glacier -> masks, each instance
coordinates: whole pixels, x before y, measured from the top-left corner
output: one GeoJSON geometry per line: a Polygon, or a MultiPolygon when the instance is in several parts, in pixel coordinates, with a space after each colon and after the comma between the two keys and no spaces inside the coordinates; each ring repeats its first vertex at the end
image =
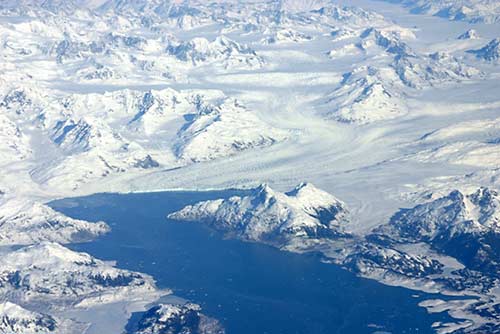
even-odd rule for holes
{"type": "Polygon", "coordinates": [[[156,321],[164,313],[187,314],[206,324],[200,328],[186,325],[191,332],[222,331],[217,320],[207,317],[194,304],[151,306],[158,297],[171,291],[160,291],[149,276],[120,269],[109,263],[70,250],[70,244],[88,242],[107,234],[114,226],[104,221],[91,222],[68,217],[46,205],[50,200],[106,192],[144,192],[174,189],[243,189],[247,195],[195,204],[169,216],[177,220],[201,222],[232,237],[300,253],[321,252],[325,260],[385,284],[475,298],[471,301],[431,301],[421,304],[430,311],[446,310],[458,320],[453,324],[436,324],[437,333],[498,332],[498,249],[500,145],[499,55],[500,7],[497,0],[353,0],[347,5],[335,0],[204,1],[128,0],[5,0],[0,2],[0,223],[1,279],[0,331],[18,333],[50,332],[92,334],[88,312],[120,309],[116,324],[99,317],[94,331],[121,330],[132,312],[153,308],[143,333],[162,331],[169,321],[156,321]]]}

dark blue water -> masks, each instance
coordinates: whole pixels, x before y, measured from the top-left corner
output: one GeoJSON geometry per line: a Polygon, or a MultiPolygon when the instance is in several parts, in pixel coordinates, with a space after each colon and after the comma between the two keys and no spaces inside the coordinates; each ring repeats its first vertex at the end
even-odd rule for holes
{"type": "Polygon", "coordinates": [[[282,252],[267,246],[223,239],[220,235],[209,230],[200,224],[179,223],[166,220],[166,214],[198,201],[228,196],[230,192],[167,192],[159,193],[118,195],[114,194],[100,194],[82,198],[62,200],[51,203],[54,208],[72,217],[89,220],[104,220],[112,226],[112,232],[96,241],[72,246],[75,250],[84,251],[104,260],[116,260],[119,267],[150,274],[155,278],[159,287],[173,289],[175,294],[202,305],[205,313],[221,320],[229,334],[290,334],[297,333],[306,334],[409,333],[435,333],[431,328],[432,322],[450,320],[446,314],[429,314],[417,305],[425,296],[403,288],[389,287],[373,281],[360,278],[337,266],[321,263],[314,255],[300,255],[282,252]]]}

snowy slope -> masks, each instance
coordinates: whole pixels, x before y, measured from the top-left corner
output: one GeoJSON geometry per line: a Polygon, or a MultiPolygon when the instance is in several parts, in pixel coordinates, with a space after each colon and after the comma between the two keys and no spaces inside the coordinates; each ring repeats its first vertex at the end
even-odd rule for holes
{"type": "Polygon", "coordinates": [[[267,44],[296,43],[306,42],[313,39],[313,37],[295,30],[291,29],[282,29],[276,31],[271,34],[271,36],[267,37],[262,41],[267,44]]]}
{"type": "Polygon", "coordinates": [[[201,37],[192,39],[191,41],[169,44],[166,49],[166,53],[173,56],[177,59],[184,62],[189,62],[196,66],[205,63],[216,63],[226,68],[241,67],[258,68],[264,64],[264,60],[256,54],[256,52],[248,47],[231,40],[224,36],[218,36],[215,40],[211,41],[201,37]]]}
{"type": "Polygon", "coordinates": [[[124,270],[117,269],[106,263],[96,259],[87,254],[74,252],[56,243],[42,243],[33,246],[29,246],[4,255],[0,260],[1,265],[0,276],[0,293],[4,298],[8,297],[24,303],[42,301],[55,304],[62,302],[78,303],[89,306],[96,302],[102,303],[105,299],[98,296],[110,295],[110,301],[124,299],[135,293],[146,293],[155,289],[152,279],[144,275],[124,270]]]}
{"type": "Polygon", "coordinates": [[[469,52],[475,55],[477,58],[482,59],[488,61],[498,61],[500,58],[500,38],[497,38],[492,40],[487,44],[481,48],[476,50],[470,50],[469,52]]]}
{"type": "Polygon", "coordinates": [[[19,127],[10,119],[6,116],[2,114],[0,117],[0,154],[4,157],[6,161],[13,160],[21,160],[25,159],[32,153],[29,141],[29,137],[21,131],[19,127]]]}
{"type": "Polygon", "coordinates": [[[403,4],[410,9],[412,13],[435,15],[436,16],[446,18],[452,20],[462,20],[474,23],[480,22],[493,23],[500,21],[500,4],[494,0],[461,0],[453,1],[431,0],[384,0],[390,2],[403,4]]]}
{"type": "Polygon", "coordinates": [[[491,232],[498,233],[500,221],[500,198],[496,191],[485,188],[482,188],[471,194],[465,195],[459,191],[455,191],[446,196],[418,206],[410,210],[404,211],[400,214],[393,217],[391,224],[400,231],[403,237],[419,239],[430,241],[445,238],[452,238],[464,234],[479,235],[491,232]]]}
{"type": "Polygon", "coordinates": [[[465,32],[457,37],[457,39],[464,40],[474,39],[478,39],[479,37],[478,32],[474,29],[470,29],[465,32]]]}
{"type": "MultiPolygon", "coordinates": [[[[0,245],[31,244],[47,241],[65,243],[93,239],[109,230],[103,223],[92,224],[62,216],[43,204],[51,199],[106,191],[144,191],[164,189],[250,187],[267,181],[271,186],[252,189],[237,198],[198,204],[176,214],[180,220],[201,219],[228,234],[248,240],[271,243],[295,252],[320,251],[328,259],[366,277],[390,284],[428,290],[478,295],[483,305],[466,308],[445,304],[467,320],[472,329],[495,330],[495,315],[485,315],[477,310],[495,310],[497,286],[485,262],[496,268],[496,216],[481,213],[481,205],[469,195],[484,187],[498,189],[500,177],[498,68],[498,0],[415,0],[393,1],[408,6],[414,14],[408,14],[397,4],[357,0],[344,6],[331,1],[310,0],[240,1],[88,0],[6,1],[0,3],[0,245]],[[400,209],[437,200],[422,216],[432,218],[433,238],[405,239],[393,228],[381,235],[374,232],[400,209]],[[481,252],[456,253],[456,238],[444,245],[434,241],[450,234],[463,237],[481,252]],[[468,208],[453,211],[464,219],[448,219],[447,205],[465,206],[448,194],[458,188],[468,208]],[[275,190],[289,189],[302,180],[310,180],[325,192],[308,185],[287,193],[275,190]],[[458,233],[464,226],[477,228],[477,233],[458,233]],[[346,204],[330,196],[329,192],[337,194],[346,204]]],[[[95,267],[66,260],[75,256],[43,243],[28,251],[2,253],[9,281],[18,270],[35,289],[27,291],[14,280],[3,288],[6,297],[30,311],[36,324],[39,306],[10,299],[38,297],[43,305],[53,306],[64,296],[68,304],[95,307],[115,300],[111,277],[96,284],[85,274],[111,270],[104,262],[95,267]],[[49,303],[38,290],[48,284],[55,296],[49,303]],[[74,276],[81,291],[74,295],[65,282],[74,276]],[[25,257],[24,268],[14,265],[25,257]],[[52,258],[55,270],[45,262],[52,258]]],[[[152,302],[149,294],[135,287],[120,289],[118,300],[152,302]]],[[[69,310],[46,308],[46,313],[57,320],[61,334],[72,332],[62,325],[69,310]]],[[[408,219],[397,226],[407,227],[408,219]]]]}
{"type": "Polygon", "coordinates": [[[390,70],[380,70],[370,67],[363,67],[347,73],[343,75],[343,79],[339,88],[329,95],[326,103],[329,107],[328,114],[332,114],[334,118],[348,122],[365,123],[394,118],[403,115],[407,112],[407,107],[404,100],[404,94],[396,82],[397,78],[390,70]]]}
{"type": "Polygon", "coordinates": [[[316,239],[337,237],[343,234],[343,226],[348,220],[348,212],[344,204],[331,195],[309,184],[305,183],[286,193],[275,192],[268,186],[264,184],[249,191],[249,195],[240,197],[236,196],[226,200],[218,200],[202,202],[185,208],[169,215],[170,219],[185,221],[198,221],[208,224],[214,228],[230,235],[234,235],[245,240],[260,241],[283,246],[295,239],[316,239]]]}
{"type": "Polygon", "coordinates": [[[233,155],[241,151],[255,148],[269,146],[277,142],[284,141],[287,137],[287,132],[282,130],[272,128],[264,123],[237,101],[229,99],[223,99],[215,102],[215,104],[204,102],[202,96],[196,96],[194,104],[196,108],[195,113],[191,115],[191,119],[179,130],[175,148],[176,155],[183,160],[199,162],[214,159],[219,157],[233,155]]]}
{"type": "Polygon", "coordinates": [[[458,258],[472,269],[482,271],[489,275],[496,277],[500,274],[500,266],[497,259],[499,253],[498,244],[500,233],[500,197],[497,191],[484,188],[480,188],[474,193],[465,195],[459,191],[453,191],[448,195],[428,203],[422,204],[408,210],[402,210],[392,217],[389,224],[380,228],[377,232],[394,235],[395,239],[399,241],[408,240],[415,242],[423,241],[429,243],[437,249],[458,258]]]}
{"type": "Polygon", "coordinates": [[[144,313],[142,317],[139,321],[138,328],[132,333],[137,334],[177,333],[190,334],[224,334],[225,331],[218,321],[202,314],[200,305],[188,303],[183,305],[167,304],[160,304],[153,307],[144,313]]]}
{"type": "Polygon", "coordinates": [[[178,91],[170,88],[144,91],[124,89],[102,94],[64,94],[50,90],[35,90],[29,86],[7,89],[0,107],[5,108],[11,116],[1,129],[7,139],[3,141],[8,163],[24,159],[33,153],[32,145],[23,130],[36,126],[41,133],[57,153],[56,158],[42,164],[37,163],[31,172],[32,177],[40,183],[52,186],[63,184],[69,185],[74,189],[93,180],[133,170],[139,172],[162,166],[173,166],[193,162],[210,160],[235,154],[244,150],[268,146],[283,141],[289,137],[288,131],[268,125],[255,113],[236,100],[228,97],[219,90],[194,90],[178,91]]]}
{"type": "Polygon", "coordinates": [[[85,221],[69,218],[45,205],[28,199],[12,198],[4,198],[9,196],[9,194],[0,197],[0,245],[26,245],[36,243],[42,241],[49,241],[63,243],[89,241],[109,231],[109,227],[103,222],[92,223],[85,221]]]}
{"type": "Polygon", "coordinates": [[[415,148],[416,152],[409,154],[408,159],[426,163],[439,162],[454,165],[458,165],[484,167],[492,169],[499,167],[500,146],[498,144],[498,138],[500,135],[500,120],[496,118],[477,121],[468,121],[458,122],[452,125],[434,130],[425,134],[415,143],[410,144],[410,147],[415,148]]]}
{"type": "Polygon", "coordinates": [[[57,322],[53,317],[27,310],[18,305],[7,301],[0,304],[0,333],[5,334],[22,334],[45,333],[54,333],[57,329],[57,322]]]}
{"type": "Polygon", "coordinates": [[[279,8],[284,11],[293,12],[304,12],[321,9],[323,7],[328,3],[327,1],[319,0],[282,0],[278,2],[279,4],[279,8]]]}
{"type": "Polygon", "coordinates": [[[333,35],[336,41],[336,47],[328,52],[328,56],[334,61],[339,61],[351,57],[371,60],[362,62],[370,65],[357,66],[352,70],[343,74],[342,80],[336,89],[326,97],[326,101],[318,107],[320,113],[341,121],[357,123],[367,123],[384,120],[389,120],[404,115],[409,111],[406,102],[407,96],[414,94],[416,89],[420,90],[435,86],[474,79],[481,76],[481,71],[465,63],[460,59],[446,52],[422,53],[413,49],[410,45],[416,38],[414,31],[393,25],[382,27],[376,27],[340,32],[336,29],[333,35]]]}

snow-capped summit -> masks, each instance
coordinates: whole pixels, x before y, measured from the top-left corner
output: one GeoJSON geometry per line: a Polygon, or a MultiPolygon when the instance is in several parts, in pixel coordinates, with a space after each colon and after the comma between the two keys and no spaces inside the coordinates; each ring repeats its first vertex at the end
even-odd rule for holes
{"type": "Polygon", "coordinates": [[[185,42],[171,42],[166,49],[166,53],[173,56],[179,60],[185,62],[189,62],[195,65],[211,62],[223,63],[224,67],[241,66],[252,67],[261,66],[264,62],[262,58],[257,55],[255,51],[245,45],[242,45],[224,36],[218,36],[212,41],[202,37],[197,37],[185,42]]]}
{"type": "Polygon", "coordinates": [[[72,251],[58,244],[45,242],[36,245],[25,247],[5,255],[0,260],[0,296],[10,295],[14,290],[16,298],[23,302],[27,302],[40,297],[53,299],[58,301],[69,300],[73,302],[77,302],[106,293],[113,293],[117,299],[123,298],[124,293],[138,291],[148,292],[154,290],[154,283],[150,277],[125,270],[117,269],[102,261],[98,260],[87,254],[72,251]]]}
{"type": "Polygon", "coordinates": [[[376,24],[384,22],[385,20],[383,16],[373,11],[366,10],[359,7],[345,6],[338,6],[331,3],[319,9],[314,11],[322,16],[321,17],[334,21],[338,24],[339,23],[343,23],[343,25],[364,26],[376,24]]]}
{"type": "Polygon", "coordinates": [[[466,21],[473,23],[494,23],[500,21],[500,4],[498,1],[482,0],[469,0],[453,1],[431,0],[384,0],[393,3],[401,3],[410,9],[413,14],[428,14],[437,16],[451,20],[466,21]]]}
{"type": "Polygon", "coordinates": [[[6,85],[1,89],[5,91],[0,102],[0,108],[15,113],[19,115],[25,112],[31,111],[37,108],[34,105],[34,99],[36,99],[32,96],[37,94],[32,87],[27,88],[23,87],[11,87],[10,85],[6,85]]]}
{"type": "Polygon", "coordinates": [[[6,301],[1,303],[0,304],[0,333],[7,334],[24,334],[47,333],[54,333],[57,329],[57,321],[51,316],[28,310],[16,304],[6,301]]]}
{"type": "Polygon", "coordinates": [[[205,6],[201,5],[199,1],[192,1],[192,3],[187,1],[155,0],[108,0],[96,8],[98,13],[111,14],[118,14],[124,17],[136,19],[147,28],[154,26],[159,23],[186,30],[191,29],[216,22],[213,13],[207,12],[205,6]]]}
{"type": "Polygon", "coordinates": [[[60,213],[55,211],[46,205],[31,200],[18,198],[11,198],[8,193],[5,198],[0,198],[0,245],[24,245],[42,241],[51,241],[63,243],[89,241],[109,231],[109,227],[103,222],[90,223],[86,221],[70,218],[60,213]]]}
{"type": "Polygon", "coordinates": [[[456,82],[472,78],[481,74],[479,70],[472,66],[467,65],[455,57],[447,53],[441,52],[415,57],[396,56],[391,66],[393,68],[403,84],[411,88],[421,89],[425,87],[432,86],[448,82],[456,82]]]}
{"type": "Polygon", "coordinates": [[[185,304],[160,304],[153,307],[144,313],[139,321],[137,328],[132,334],[152,334],[167,333],[200,334],[224,334],[225,331],[218,321],[202,314],[200,305],[187,303],[185,304]]]}
{"type": "Polygon", "coordinates": [[[482,48],[475,50],[470,50],[467,52],[474,54],[478,59],[482,59],[488,61],[498,61],[500,58],[500,38],[497,38],[492,40],[482,48]]]}
{"type": "Polygon", "coordinates": [[[401,38],[401,31],[383,30],[372,28],[368,28],[362,32],[360,36],[362,40],[360,44],[361,48],[365,49],[370,46],[371,42],[382,48],[387,52],[394,55],[402,57],[414,57],[416,56],[414,52],[401,38]]]}
{"type": "Polygon", "coordinates": [[[475,192],[467,195],[460,191],[456,190],[443,197],[427,203],[422,204],[410,209],[402,210],[392,217],[389,223],[379,228],[376,232],[393,236],[399,242],[406,240],[414,242],[426,242],[441,251],[457,258],[473,269],[487,271],[491,274],[500,275],[500,263],[498,259],[500,240],[500,195],[497,191],[486,188],[480,188],[475,192]]]}
{"type": "Polygon", "coordinates": [[[91,9],[94,1],[88,0],[15,0],[17,1],[9,0],[4,0],[0,5],[0,9],[13,9],[22,11],[29,10],[36,10],[34,11],[44,10],[49,12],[53,14],[74,14],[78,10],[82,10],[91,9]]]}
{"type": "Polygon", "coordinates": [[[253,148],[262,148],[285,140],[288,135],[286,131],[269,126],[253,114],[236,100],[225,98],[213,100],[207,100],[200,96],[195,96],[194,105],[195,109],[189,121],[179,130],[175,144],[175,152],[177,157],[185,161],[197,162],[210,160],[225,156],[233,155],[239,152],[253,148]]]}
{"type": "Polygon", "coordinates": [[[27,158],[32,154],[32,150],[30,147],[30,139],[20,128],[16,123],[4,114],[0,114],[0,152],[5,162],[23,160],[27,158]]]}
{"type": "Polygon", "coordinates": [[[263,42],[267,44],[290,43],[299,43],[309,41],[313,39],[312,37],[308,35],[292,29],[280,29],[275,32],[270,36],[264,39],[263,42]]]}
{"type": "Polygon", "coordinates": [[[113,130],[106,125],[101,123],[98,119],[83,119],[75,120],[71,118],[58,121],[53,129],[52,138],[55,144],[62,148],[67,152],[72,153],[78,153],[90,150],[90,149],[101,146],[105,146],[109,149],[118,146],[119,148],[122,144],[122,141],[119,135],[113,132],[113,130]]]}
{"type": "Polygon", "coordinates": [[[329,108],[326,111],[326,116],[345,122],[366,123],[394,118],[403,115],[408,111],[404,101],[404,95],[394,82],[398,79],[391,70],[381,70],[371,67],[363,67],[344,74],[342,82],[336,90],[327,96],[326,106],[329,108]]]}
{"type": "Polygon", "coordinates": [[[500,195],[494,190],[486,188],[480,188],[474,193],[466,195],[457,190],[452,192],[447,196],[443,197],[431,202],[419,205],[412,209],[404,211],[392,218],[391,223],[403,232],[403,236],[411,238],[421,238],[427,240],[435,240],[444,236],[452,238],[458,235],[467,234],[477,235],[489,232],[500,232],[500,195]]]}
{"type": "Polygon", "coordinates": [[[343,225],[348,222],[348,213],[346,205],[330,194],[315,187],[311,184],[302,183],[289,192],[283,193],[275,191],[265,184],[249,190],[247,194],[226,199],[221,199],[202,202],[186,207],[179,211],[171,214],[167,217],[175,220],[201,222],[208,224],[214,228],[230,235],[234,235],[245,240],[265,242],[279,247],[288,245],[294,241],[310,239],[317,240],[324,238],[333,238],[344,235],[343,225]]]}
{"type": "Polygon", "coordinates": [[[284,11],[293,12],[291,13],[298,12],[308,12],[313,10],[317,10],[323,7],[329,3],[325,0],[281,0],[277,3],[279,3],[279,8],[284,11]]]}
{"type": "Polygon", "coordinates": [[[465,32],[457,37],[457,39],[462,40],[478,39],[480,37],[478,33],[475,29],[470,29],[465,32]]]}
{"type": "Polygon", "coordinates": [[[330,58],[335,58],[339,56],[373,55],[379,57],[384,55],[388,58],[401,57],[417,57],[417,52],[410,47],[406,41],[416,39],[414,32],[410,29],[395,25],[392,25],[385,22],[377,24],[376,22],[361,30],[356,24],[352,27],[348,26],[336,27],[331,34],[337,42],[344,40],[348,40],[348,44],[342,43],[337,43],[337,47],[329,52],[330,58]]]}

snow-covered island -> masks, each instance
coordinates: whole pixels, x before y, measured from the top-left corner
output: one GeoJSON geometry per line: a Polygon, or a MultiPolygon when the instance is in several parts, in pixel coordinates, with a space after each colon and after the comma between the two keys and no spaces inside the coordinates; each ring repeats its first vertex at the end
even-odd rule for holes
{"type": "Polygon", "coordinates": [[[318,241],[324,238],[344,237],[343,227],[348,221],[348,212],[345,205],[333,196],[319,189],[308,183],[304,183],[285,193],[276,192],[265,184],[250,190],[247,196],[235,196],[225,200],[224,199],[202,202],[186,207],[179,211],[168,215],[169,219],[205,223],[214,228],[231,236],[250,241],[258,241],[282,247],[295,243],[301,244],[310,240],[318,241]]]}

